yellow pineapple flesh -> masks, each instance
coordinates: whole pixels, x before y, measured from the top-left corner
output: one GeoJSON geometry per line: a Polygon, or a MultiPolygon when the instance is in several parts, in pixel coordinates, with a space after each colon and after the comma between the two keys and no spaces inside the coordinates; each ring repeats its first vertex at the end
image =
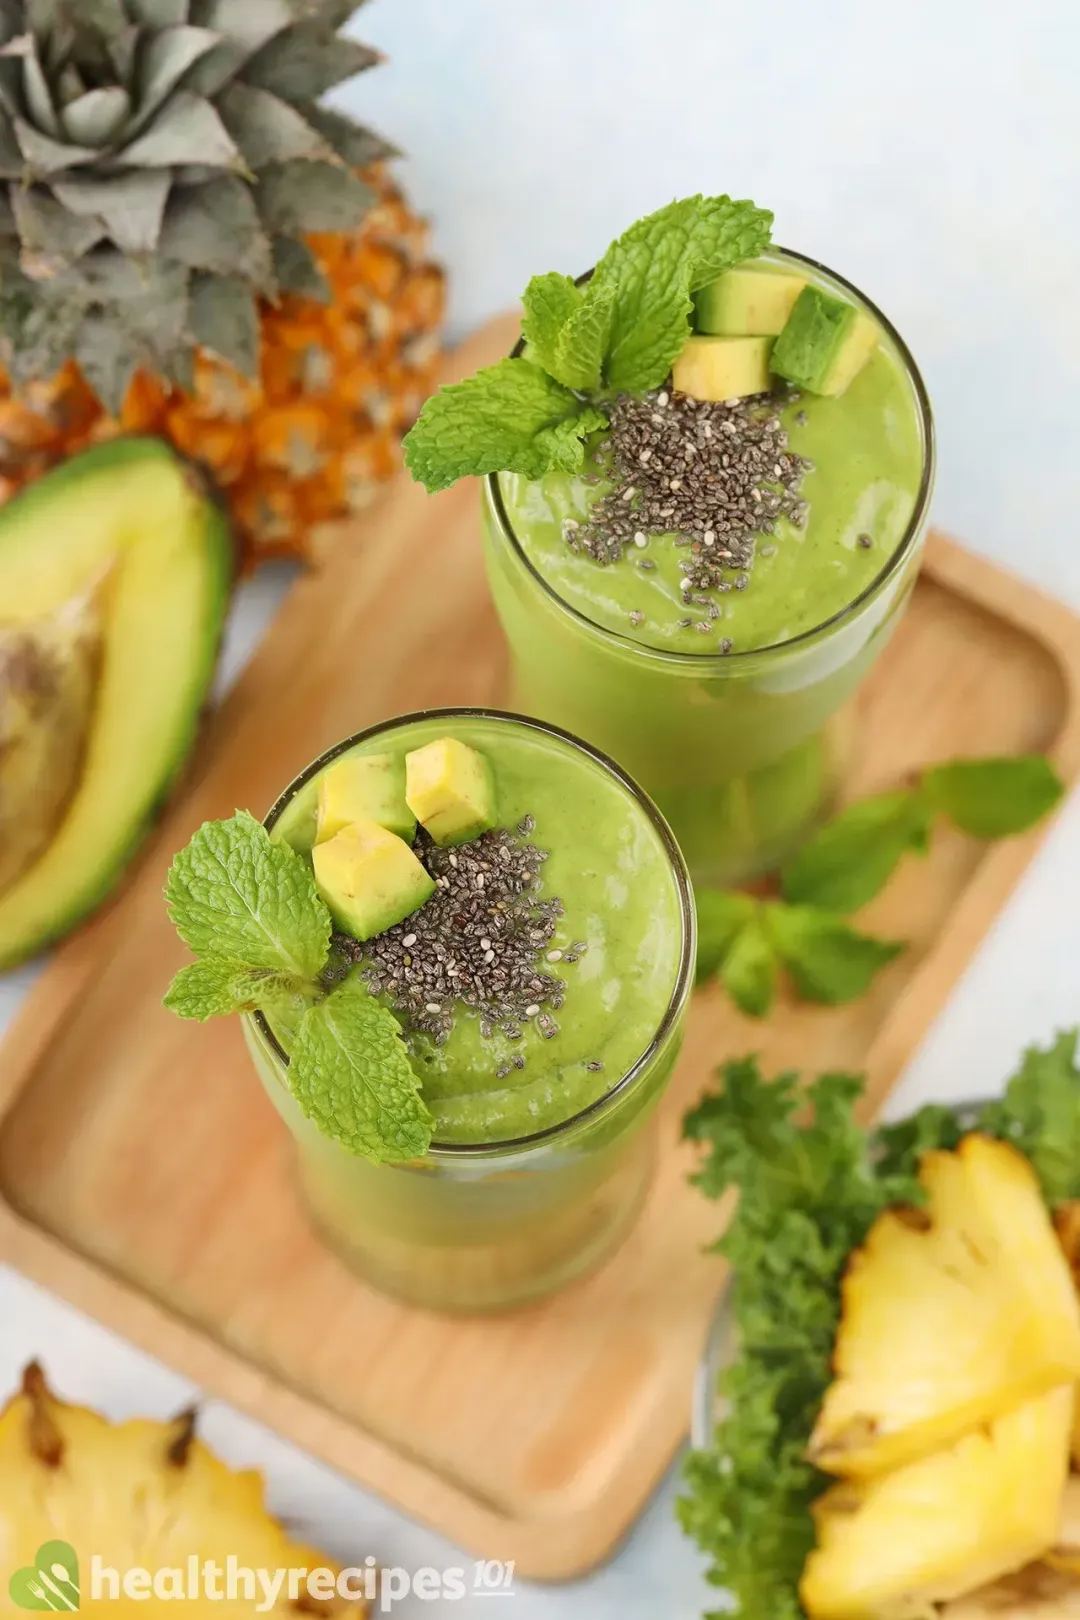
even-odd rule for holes
{"type": "MultiPolygon", "coordinates": [[[[130,1571],[188,1571],[190,1559],[213,1560],[224,1570],[230,1557],[253,1571],[338,1569],[324,1554],[296,1542],[267,1512],[263,1482],[255,1472],[233,1473],[195,1438],[193,1414],[184,1414],[169,1426],[141,1419],[114,1426],[91,1411],[61,1402],[50,1393],[39,1367],[27,1368],[22,1391],[0,1415],[0,1617],[24,1614],[9,1595],[9,1583],[19,1570],[29,1574],[44,1543],[67,1542],[79,1558],[82,1589],[81,1613],[123,1620],[157,1610],[157,1603],[123,1595],[114,1599],[105,1588],[96,1602],[90,1589],[91,1557],[121,1576],[130,1571]]],[[[337,1597],[317,1602],[302,1589],[294,1600],[285,1586],[268,1614],[315,1614],[359,1620],[370,1612],[367,1603],[337,1597]]],[[[239,1586],[237,1602],[189,1596],[174,1607],[197,1620],[252,1612],[265,1595],[260,1586],[250,1602],[239,1586]]],[[[61,1591],[68,1585],[58,1572],[61,1591]]]]}
{"type": "Polygon", "coordinates": [[[923,1457],[1019,1405],[1080,1376],[1080,1305],[1031,1166],[1012,1146],[973,1134],[956,1151],[925,1154],[919,1176],[927,1192],[926,1210],[888,1211],[876,1221],[863,1248],[853,1256],[843,1287],[843,1312],[834,1355],[835,1374],[810,1441],[809,1456],[824,1471],[850,1478],[868,1478],[923,1457]]]}
{"type": "Polygon", "coordinates": [[[1038,1560],[1056,1541],[1067,1468],[1074,1393],[1065,1386],[1007,1413],[983,1429],[968,1434],[947,1449],[874,1479],[843,1482],[831,1488],[814,1507],[818,1544],[807,1561],[799,1592],[809,1620],[921,1620],[934,1614],[934,1606],[977,1589],[1038,1560]]]}

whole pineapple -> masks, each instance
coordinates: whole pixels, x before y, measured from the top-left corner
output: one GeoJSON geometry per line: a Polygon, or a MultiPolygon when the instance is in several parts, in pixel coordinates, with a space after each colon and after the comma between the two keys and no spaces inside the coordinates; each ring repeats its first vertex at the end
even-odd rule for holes
{"type": "Polygon", "coordinates": [[[431,387],[442,308],[442,274],[426,259],[426,228],[407,208],[387,173],[388,144],[319,101],[323,93],[376,62],[376,53],[337,32],[357,8],[356,0],[0,0],[0,338],[7,372],[0,374],[0,499],[85,442],[120,431],[158,432],[207,465],[226,496],[249,559],[272,552],[312,552],[329,524],[358,508],[398,464],[398,443],[431,387]]]}

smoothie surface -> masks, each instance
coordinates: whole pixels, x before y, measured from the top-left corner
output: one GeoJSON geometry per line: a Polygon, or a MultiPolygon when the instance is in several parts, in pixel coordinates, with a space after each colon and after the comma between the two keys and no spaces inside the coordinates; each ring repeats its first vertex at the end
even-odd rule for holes
{"type": "MultiPolygon", "coordinates": [[[[554,1015],[559,1031],[545,1040],[535,1022],[525,1022],[518,1042],[496,1029],[490,1037],[481,1036],[477,1012],[458,1003],[450,1038],[441,1047],[420,1031],[405,1031],[410,1054],[436,1122],[435,1142],[491,1144],[528,1135],[565,1122],[612,1088],[650,1046],[664,1018],[679,980],[685,930],[679,885],[662,837],[642,806],[606,769],[561,740],[505,720],[439,716],[384,732],[357,745],[350,753],[402,755],[440,737],[454,736],[486,755],[495,773],[500,825],[513,830],[528,815],[536,821],[528,841],[548,852],[538,898],[559,897],[565,909],[549,947],[565,952],[581,942],[586,947],[574,963],[541,961],[539,967],[565,981],[565,1003],[554,1015]],[[498,1071],[519,1055],[526,1065],[500,1078],[498,1071]]],[[[271,835],[306,853],[314,842],[317,777],[313,777],[282,812],[271,835]]],[[[275,1030],[287,1049],[288,1031],[275,1030]]]]}
{"type": "Polygon", "coordinates": [[[604,566],[568,545],[562,528],[567,519],[582,523],[592,505],[612,487],[604,472],[605,433],[594,434],[588,444],[583,475],[554,471],[535,481],[508,472],[497,475],[509,522],[527,559],[562,600],[595,623],[647,646],[693,655],[748,651],[782,644],[829,621],[868,589],[902,542],[914,512],[925,456],[917,395],[900,356],[883,334],[876,351],[842,396],[828,397],[806,393],[776,411],[788,435],[788,449],[814,463],[799,491],[810,507],[805,528],[780,517],[773,535],[760,536],[746,585],[715,596],[719,614],[707,633],[679,623],[689,615],[680,593],[680,563],[688,554],[671,535],[650,534],[645,548],[630,547],[618,561],[604,566]]]}

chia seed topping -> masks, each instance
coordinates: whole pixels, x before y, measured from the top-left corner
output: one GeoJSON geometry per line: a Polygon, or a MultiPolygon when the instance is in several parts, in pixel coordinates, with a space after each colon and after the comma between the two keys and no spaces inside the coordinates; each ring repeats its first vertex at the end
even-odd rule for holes
{"type": "MultiPolygon", "coordinates": [[[[497,828],[452,851],[435,845],[421,829],[414,851],[437,885],[434,895],[418,912],[364,944],[337,934],[334,941],[345,958],[361,964],[361,977],[373,995],[386,994],[408,1033],[423,1032],[441,1046],[450,1036],[456,1012],[464,1007],[477,1013],[481,1037],[490,1038],[497,1029],[512,1040],[522,1039],[522,1025],[533,1021],[545,1040],[556,1034],[559,1026],[551,1014],[562,1005],[566,985],[542,966],[543,961],[576,960],[572,953],[549,948],[564,907],[558,897],[541,897],[542,871],[549,854],[526,840],[536,825],[532,817],[524,817],[515,832],[497,828]]],[[[515,1057],[500,1073],[524,1066],[524,1058],[515,1057]]],[[[586,946],[577,941],[571,951],[580,953],[586,946]]]]}
{"type": "MultiPolygon", "coordinates": [[[[609,471],[612,486],[581,523],[568,519],[563,530],[567,545],[605,567],[620,560],[629,547],[641,547],[650,534],[671,533],[690,555],[680,563],[682,600],[688,606],[706,591],[723,592],[733,587],[726,575],[734,571],[736,590],[747,586],[758,536],[771,536],[780,517],[804,527],[808,508],[798,491],[811,463],[791,451],[777,411],[791,398],[788,394],[764,394],[720,404],[664,390],[639,398],[622,394],[610,408],[609,471]]],[[[710,628],[715,616],[697,622],[697,628],[710,628]]],[[[635,626],[643,616],[630,614],[635,626]]]]}

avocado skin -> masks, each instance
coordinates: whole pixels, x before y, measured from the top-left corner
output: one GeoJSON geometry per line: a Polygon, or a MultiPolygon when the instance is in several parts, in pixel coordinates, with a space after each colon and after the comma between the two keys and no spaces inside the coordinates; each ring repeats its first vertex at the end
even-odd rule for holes
{"type": "Polygon", "coordinates": [[[193,649],[188,686],[191,698],[186,715],[175,726],[169,765],[152,784],[142,813],[121,841],[104,856],[92,882],[80,887],[74,897],[59,895],[47,922],[28,932],[11,934],[6,925],[6,896],[0,896],[0,970],[14,967],[63,938],[100,906],[116,887],[167,803],[186,763],[204,717],[210,686],[215,672],[237,568],[237,547],[221,501],[201,469],[160,439],[143,436],[120,436],[73,456],[16,495],[0,509],[0,598],[3,602],[4,548],[8,524],[67,495],[86,478],[98,479],[113,470],[119,475],[140,463],[163,461],[183,470],[203,502],[200,539],[205,549],[207,596],[202,633],[193,649]]]}
{"type": "Polygon", "coordinates": [[[791,383],[821,393],[831,364],[857,314],[853,306],[826,295],[816,288],[805,287],[796,301],[791,314],[773,349],[772,369],[791,383]]]}

